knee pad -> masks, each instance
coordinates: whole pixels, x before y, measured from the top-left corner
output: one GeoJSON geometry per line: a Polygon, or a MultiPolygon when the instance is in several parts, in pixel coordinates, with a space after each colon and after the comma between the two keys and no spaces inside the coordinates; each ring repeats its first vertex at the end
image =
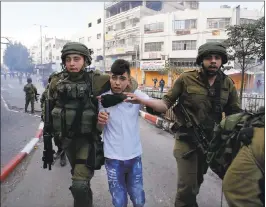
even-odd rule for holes
{"type": "Polygon", "coordinates": [[[88,181],[80,180],[75,180],[72,182],[72,186],[69,188],[73,196],[74,200],[74,207],[78,206],[79,207],[85,207],[92,206],[92,192],[90,188],[90,185],[88,181]]]}

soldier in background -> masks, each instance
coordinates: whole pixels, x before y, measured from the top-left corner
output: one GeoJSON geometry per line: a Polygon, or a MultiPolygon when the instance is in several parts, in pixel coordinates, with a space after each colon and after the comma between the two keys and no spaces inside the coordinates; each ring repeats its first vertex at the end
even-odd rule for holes
{"type": "Polygon", "coordinates": [[[29,78],[27,78],[27,84],[25,85],[23,91],[24,89],[25,95],[25,112],[28,112],[28,106],[30,102],[31,104],[31,112],[32,114],[35,113],[34,107],[34,103],[35,99],[37,102],[37,97],[38,93],[37,92],[37,88],[32,84],[32,80],[29,76],[29,78]]]}

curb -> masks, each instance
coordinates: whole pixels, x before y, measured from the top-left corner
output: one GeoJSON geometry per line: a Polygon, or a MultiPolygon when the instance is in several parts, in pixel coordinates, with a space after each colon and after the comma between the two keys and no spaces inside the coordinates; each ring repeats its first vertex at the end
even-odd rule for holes
{"type": "Polygon", "coordinates": [[[139,114],[143,119],[147,120],[157,127],[162,129],[168,132],[173,133],[171,130],[172,125],[173,127],[174,122],[169,121],[154,115],[148,113],[141,110],[140,109],[139,114]]]}
{"type": "Polygon", "coordinates": [[[13,159],[8,162],[6,166],[2,169],[1,170],[0,181],[3,182],[17,166],[25,157],[31,153],[35,146],[39,141],[39,140],[42,135],[43,125],[45,123],[41,122],[39,126],[38,130],[35,137],[31,139],[31,141],[27,143],[27,144],[13,159]]]}

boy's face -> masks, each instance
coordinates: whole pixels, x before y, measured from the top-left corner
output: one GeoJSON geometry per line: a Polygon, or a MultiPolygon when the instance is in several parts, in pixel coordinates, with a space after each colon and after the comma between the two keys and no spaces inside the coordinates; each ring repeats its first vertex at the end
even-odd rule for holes
{"type": "Polygon", "coordinates": [[[129,74],[125,72],[124,74],[120,75],[116,75],[112,73],[110,74],[110,78],[111,88],[113,93],[120,93],[124,92],[124,91],[130,83],[130,79],[129,74]]]}

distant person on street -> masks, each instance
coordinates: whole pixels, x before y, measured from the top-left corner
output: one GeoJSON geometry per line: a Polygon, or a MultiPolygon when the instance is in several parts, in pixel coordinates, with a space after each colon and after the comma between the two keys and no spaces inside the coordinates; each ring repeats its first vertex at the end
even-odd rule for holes
{"type": "Polygon", "coordinates": [[[25,85],[23,91],[24,89],[25,95],[25,112],[28,112],[28,106],[30,102],[31,104],[31,112],[32,114],[35,113],[34,106],[34,102],[38,93],[37,92],[37,88],[32,84],[32,80],[31,78],[27,78],[27,84],[25,85]]]}
{"type": "Polygon", "coordinates": [[[155,79],[152,79],[154,83],[154,88],[156,88],[156,85],[158,81],[157,78],[153,78],[155,79]]]}
{"type": "Polygon", "coordinates": [[[22,80],[23,74],[21,73],[18,74],[19,84],[21,85],[22,84],[22,80]]]}
{"type": "Polygon", "coordinates": [[[261,84],[262,86],[261,80],[258,80],[257,83],[257,90],[259,94],[261,91],[261,84]]]}
{"type": "Polygon", "coordinates": [[[159,83],[160,91],[162,93],[165,85],[165,81],[163,79],[162,77],[159,83]]]}

